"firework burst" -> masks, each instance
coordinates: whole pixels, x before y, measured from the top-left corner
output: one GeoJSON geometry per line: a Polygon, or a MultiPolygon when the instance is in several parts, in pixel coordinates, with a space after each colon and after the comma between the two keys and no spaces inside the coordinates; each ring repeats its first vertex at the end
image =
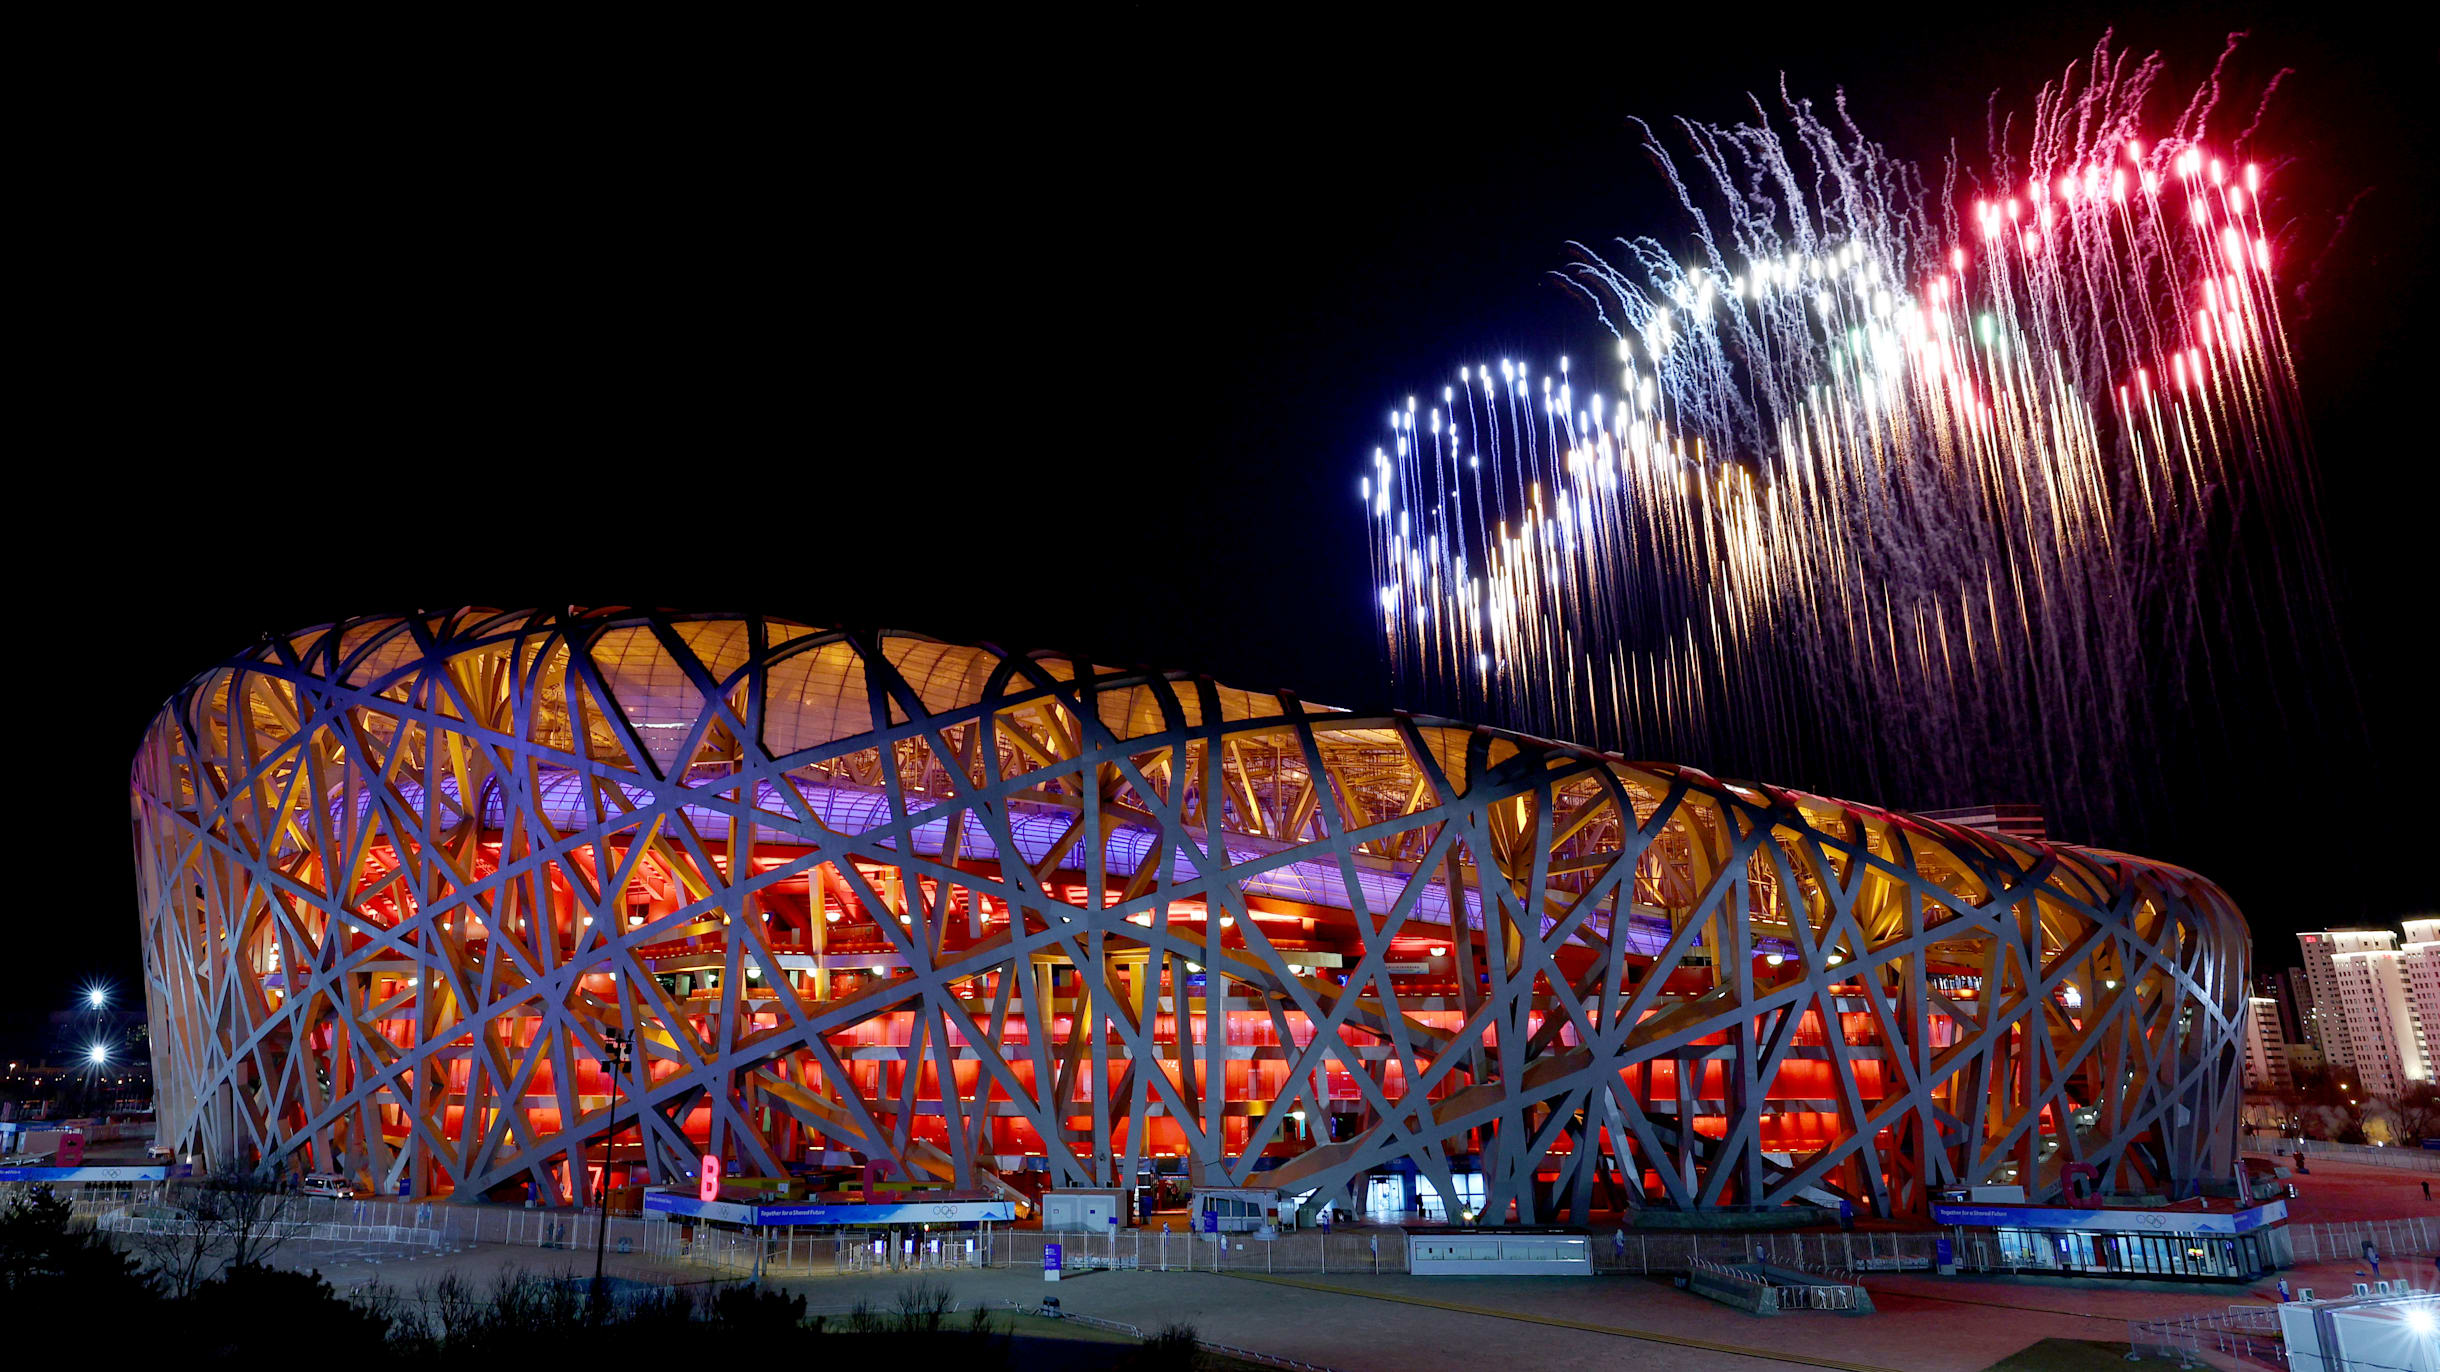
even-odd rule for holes
{"type": "Polygon", "coordinates": [[[2249,132],[2214,141],[2220,75],[2147,137],[2144,113],[2162,64],[2111,53],[2106,41],[2087,65],[2044,90],[2024,128],[1998,122],[1983,166],[1952,163],[1935,191],[1916,168],[1798,100],[1736,128],[1679,121],[1686,161],[1647,127],[1646,144],[1684,208],[1692,252],[1633,239],[1606,256],[1582,247],[1564,276],[1618,339],[1615,362],[1537,372],[1515,360],[1463,366],[1432,402],[1408,399],[1362,477],[1381,625],[1402,690],[1429,707],[1482,712],[1521,729],[1797,777],[1852,776],[1907,804],[2041,798],[2068,822],[2101,825],[2141,793],[2168,712],[2227,673],[2249,673],[2323,631],[2328,603],[2292,358],[2283,329],[2263,194],[2276,166],[2248,157],[2249,132]]]}

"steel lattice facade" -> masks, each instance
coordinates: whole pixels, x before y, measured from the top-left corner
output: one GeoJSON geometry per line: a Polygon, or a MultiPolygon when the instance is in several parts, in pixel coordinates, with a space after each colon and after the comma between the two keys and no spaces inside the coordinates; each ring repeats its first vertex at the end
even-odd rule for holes
{"type": "Polygon", "coordinates": [[[2146,1190],[2229,1174],[2235,1143],[2249,936],[2226,896],[2194,873],[2114,853],[2023,840],[1424,717],[1362,717],[1192,677],[728,615],[471,611],[350,622],[271,640],[190,683],[153,722],[132,770],[134,831],[161,1132],[209,1160],[343,1172],[378,1190],[471,1196],[512,1184],[573,1196],[605,1155],[628,1177],[682,1184],[711,1152],[736,1176],[877,1160],[977,1189],[1030,1170],[1052,1186],[1119,1185],[1158,1165],[1206,1182],[1348,1196],[1391,1169],[1438,1197],[1545,1222],[1620,1209],[1850,1199],[1867,1212],[1921,1215],[1936,1187],[2010,1181],[2055,1196],[2068,1163],[2090,1164],[2104,1189],[2146,1190]],[[637,1035],[615,1097],[598,1058],[616,1028],[637,1035]]]}

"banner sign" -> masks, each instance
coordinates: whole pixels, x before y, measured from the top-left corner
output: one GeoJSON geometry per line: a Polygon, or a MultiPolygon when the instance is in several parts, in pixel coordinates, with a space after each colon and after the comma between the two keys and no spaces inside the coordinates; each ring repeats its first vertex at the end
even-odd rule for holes
{"type": "Polygon", "coordinates": [[[165,1180],[168,1172],[167,1166],[86,1166],[82,1167],[0,1167],[0,1182],[128,1182],[165,1180]]]}
{"type": "Polygon", "coordinates": [[[916,1202],[894,1204],[836,1205],[786,1204],[755,1206],[755,1223],[773,1225],[902,1224],[1013,1221],[1014,1204],[1007,1201],[970,1201],[916,1202]]]}
{"type": "Polygon", "coordinates": [[[696,1197],[650,1190],[644,1196],[644,1209],[649,1212],[751,1225],[831,1225],[1005,1222],[1014,1220],[1014,1204],[1004,1200],[923,1201],[887,1204],[752,1204],[701,1200],[696,1197]]]}
{"type": "Polygon", "coordinates": [[[2233,1213],[2127,1209],[2089,1210],[2067,1208],[1934,1204],[1932,1219],[1942,1225],[2140,1233],[2241,1234],[2287,1219],[2287,1208],[2283,1199],[2233,1213]]]}
{"type": "Polygon", "coordinates": [[[744,1224],[753,1223],[754,1206],[736,1203],[700,1200],[693,1196],[662,1192],[647,1192],[642,1203],[648,1213],[664,1213],[684,1217],[744,1224]]]}

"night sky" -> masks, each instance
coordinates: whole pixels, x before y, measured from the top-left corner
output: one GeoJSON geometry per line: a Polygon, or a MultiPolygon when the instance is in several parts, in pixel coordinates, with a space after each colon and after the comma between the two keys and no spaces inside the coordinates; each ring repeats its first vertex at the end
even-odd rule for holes
{"type": "MultiPolygon", "coordinates": [[[[1395,705],[1371,625],[1355,480],[1392,404],[1478,358],[1608,355],[1606,335],[1549,277],[1571,239],[1683,235],[1626,116],[1740,119],[1747,89],[1847,100],[1863,130],[1920,161],[1980,149],[1986,98],[2017,109],[2115,22],[2125,45],[2171,57],[2164,95],[2199,84],[2229,29],[2247,27],[2232,99],[2288,66],[2265,137],[2304,159],[2272,189],[2316,248],[2346,223],[2314,274],[2283,262],[2291,313],[2362,708],[2282,720],[2255,690],[2193,706],[2246,748],[2241,764],[2193,749],[2158,759],[2166,816],[2133,833],[2070,835],[2191,865],[2222,883],[2252,918],[2267,966],[2296,960],[2292,931],[2440,907],[2431,812],[2430,405],[2435,63],[2430,35],[2192,5],[2127,20],[2072,7],[2027,20],[1972,7],[1928,25],[1854,9],[1786,24],[1724,13],[1709,27],[1479,10],[1462,24],[1350,34],[1290,21],[1180,29],[1146,17],[990,34],[818,34],[782,53],[737,40],[591,60],[474,58],[445,72],[203,82],[93,110],[99,156],[79,158],[41,217],[67,307],[49,337],[79,399],[55,503],[19,511],[74,554],[19,573],[35,633],[75,626],[74,675],[16,673],[79,746],[43,774],[55,866],[87,907],[48,946],[0,1028],[14,1040],[89,977],[140,987],[124,767],[150,714],[183,680],[262,635],[360,613],[482,603],[727,607],[1183,668],[1357,708],[1395,705]]],[[[58,737],[19,711],[21,744],[58,737]]],[[[1836,777],[1764,778],[1837,793],[1836,777]]]]}

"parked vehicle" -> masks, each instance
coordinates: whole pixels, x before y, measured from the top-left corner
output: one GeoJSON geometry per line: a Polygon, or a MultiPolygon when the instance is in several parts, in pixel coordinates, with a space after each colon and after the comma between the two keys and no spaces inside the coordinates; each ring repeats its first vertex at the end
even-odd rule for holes
{"type": "Polygon", "coordinates": [[[175,1154],[173,1148],[155,1141],[147,1146],[146,1153],[148,1161],[165,1162],[174,1159],[175,1154]]]}
{"type": "Polygon", "coordinates": [[[345,1177],[337,1174],[315,1173],[304,1176],[300,1189],[303,1195],[317,1197],[352,1198],[356,1191],[345,1177]]]}

